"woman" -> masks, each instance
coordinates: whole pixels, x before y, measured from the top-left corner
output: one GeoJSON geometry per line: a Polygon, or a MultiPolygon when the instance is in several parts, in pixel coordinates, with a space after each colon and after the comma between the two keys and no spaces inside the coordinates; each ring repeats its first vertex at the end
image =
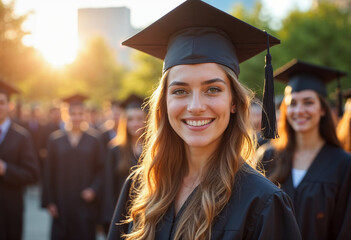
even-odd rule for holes
{"type": "Polygon", "coordinates": [[[118,125],[118,131],[116,136],[109,144],[109,151],[107,160],[105,164],[105,172],[104,176],[105,178],[103,202],[103,223],[106,235],[107,234],[110,222],[112,218],[114,208],[117,202],[119,194],[126,179],[130,173],[130,169],[138,163],[138,160],[142,151],[142,140],[141,138],[144,131],[146,116],[146,112],[142,108],[143,99],[135,95],[132,95],[124,101],[121,105],[125,110],[121,115],[118,125]]]}
{"type": "Polygon", "coordinates": [[[293,199],[297,219],[303,239],[351,239],[351,199],[350,195],[351,183],[351,156],[342,150],[336,135],[335,128],[331,112],[326,100],[326,83],[337,77],[338,71],[325,67],[294,60],[278,70],[275,75],[277,79],[288,83],[280,110],[279,139],[272,141],[273,148],[267,149],[263,155],[263,162],[266,168],[268,177],[274,182],[280,184],[282,189],[293,199]]]}
{"type": "MultiPolygon", "coordinates": [[[[238,82],[239,63],[249,51],[245,51],[232,43],[240,39],[249,45],[253,42],[265,45],[268,37],[265,33],[222,12],[200,1],[192,0],[184,3],[140,33],[128,40],[125,44],[135,46],[145,52],[164,58],[164,73],[159,85],[148,103],[150,108],[144,149],[140,166],[126,183],[121,193],[111,225],[108,239],[300,239],[290,200],[285,194],[252,168],[254,164],[250,160],[256,145],[251,140],[252,132],[249,126],[249,111],[250,99],[248,91],[238,82]],[[250,41],[249,36],[240,35],[239,31],[254,37],[250,41]]],[[[256,49],[254,55],[261,51],[256,49]]]]}
{"type": "Polygon", "coordinates": [[[351,152],[351,126],[351,89],[349,89],[344,92],[344,97],[348,98],[347,99],[345,105],[345,111],[342,118],[341,119],[338,124],[337,129],[337,135],[343,149],[348,152],[351,152]]]}

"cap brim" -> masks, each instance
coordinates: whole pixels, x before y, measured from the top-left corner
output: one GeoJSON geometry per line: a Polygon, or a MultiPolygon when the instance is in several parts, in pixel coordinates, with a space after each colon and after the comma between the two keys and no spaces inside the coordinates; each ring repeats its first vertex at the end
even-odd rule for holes
{"type": "MultiPolygon", "coordinates": [[[[166,54],[169,39],[172,34],[180,30],[191,27],[212,27],[220,29],[228,34],[235,47],[239,63],[240,63],[258,54],[267,48],[267,36],[265,32],[250,25],[238,19],[199,0],[188,0],[140,32],[122,43],[122,44],[149,54],[160,59],[164,59],[166,54]]],[[[270,47],[279,44],[280,40],[272,36],[269,36],[270,47]]]]}

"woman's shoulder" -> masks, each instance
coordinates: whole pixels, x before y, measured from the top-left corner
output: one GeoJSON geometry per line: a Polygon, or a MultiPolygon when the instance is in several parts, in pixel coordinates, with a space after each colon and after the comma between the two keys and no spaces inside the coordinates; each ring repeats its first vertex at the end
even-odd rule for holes
{"type": "Polygon", "coordinates": [[[240,191],[239,194],[245,194],[250,195],[253,197],[267,197],[270,195],[282,192],[282,190],[275,185],[268,179],[259,172],[247,164],[244,164],[238,172],[236,178],[235,186],[235,190],[233,194],[237,194],[236,191],[240,191]]]}

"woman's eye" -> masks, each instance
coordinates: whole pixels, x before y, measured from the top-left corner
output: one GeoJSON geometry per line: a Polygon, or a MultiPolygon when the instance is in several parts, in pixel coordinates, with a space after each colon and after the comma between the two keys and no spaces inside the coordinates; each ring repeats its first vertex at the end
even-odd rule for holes
{"type": "Polygon", "coordinates": [[[212,94],[217,93],[221,91],[221,89],[217,87],[211,87],[207,90],[207,94],[208,93],[212,94]]]}
{"type": "Polygon", "coordinates": [[[172,90],[172,94],[177,95],[182,95],[186,94],[186,91],[183,89],[177,89],[173,91],[172,90]]]}

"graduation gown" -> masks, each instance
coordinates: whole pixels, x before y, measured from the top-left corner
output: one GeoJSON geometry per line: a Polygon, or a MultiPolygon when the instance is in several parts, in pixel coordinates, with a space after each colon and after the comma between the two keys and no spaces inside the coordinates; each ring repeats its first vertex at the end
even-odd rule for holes
{"type": "MultiPolygon", "coordinates": [[[[108,156],[105,163],[104,182],[104,191],[102,209],[102,222],[109,224],[112,219],[114,209],[118,200],[119,195],[122,189],[123,185],[129,174],[129,172],[123,173],[117,173],[116,169],[118,162],[121,158],[121,150],[118,146],[114,146],[109,149],[108,156]]],[[[131,165],[133,166],[137,164],[138,160],[137,156],[133,156],[131,160],[131,165]]]]}
{"type": "MultiPolygon", "coordinates": [[[[301,239],[298,227],[295,218],[292,203],[288,196],[282,191],[275,186],[267,179],[245,164],[237,174],[233,191],[228,203],[215,219],[212,229],[211,240],[258,239],[268,239],[272,240],[279,239],[301,239]]],[[[121,193],[110,228],[108,239],[111,240],[121,239],[121,233],[130,231],[131,226],[126,224],[118,225],[115,224],[124,219],[128,205],[131,181],[127,180],[121,193]]],[[[174,205],[172,204],[156,228],[156,240],[173,240],[178,221],[187,203],[193,195],[192,193],[182,207],[176,217],[174,211],[174,205]]],[[[193,191],[200,191],[199,187],[193,191]]]]}
{"type": "MultiPolygon", "coordinates": [[[[298,186],[294,189],[291,172],[286,181],[281,183],[281,187],[291,198],[294,204],[297,220],[303,239],[316,239],[320,240],[327,239],[351,239],[351,156],[340,148],[325,144],[317,155],[298,186]]],[[[263,154],[261,158],[263,162],[268,162],[272,160],[274,165],[274,149],[268,148],[263,154]]]]}
{"type": "Polygon", "coordinates": [[[95,239],[95,224],[97,220],[97,206],[96,199],[90,203],[85,202],[81,197],[81,192],[87,188],[92,188],[98,196],[102,184],[103,158],[103,148],[101,140],[94,130],[84,131],[77,146],[73,147],[69,141],[68,133],[63,130],[58,130],[51,135],[48,146],[48,155],[44,173],[42,206],[45,207],[52,202],[57,205],[59,217],[53,220],[51,235],[51,239],[62,239],[66,240],[73,239],[95,239]]]}
{"type": "Polygon", "coordinates": [[[23,201],[23,195],[26,185],[35,183],[39,177],[39,167],[32,141],[30,135],[27,130],[12,121],[10,127],[3,141],[0,145],[0,159],[6,162],[7,166],[6,172],[4,176],[0,176],[0,239],[10,239],[12,240],[21,239],[24,206],[23,201]]]}

